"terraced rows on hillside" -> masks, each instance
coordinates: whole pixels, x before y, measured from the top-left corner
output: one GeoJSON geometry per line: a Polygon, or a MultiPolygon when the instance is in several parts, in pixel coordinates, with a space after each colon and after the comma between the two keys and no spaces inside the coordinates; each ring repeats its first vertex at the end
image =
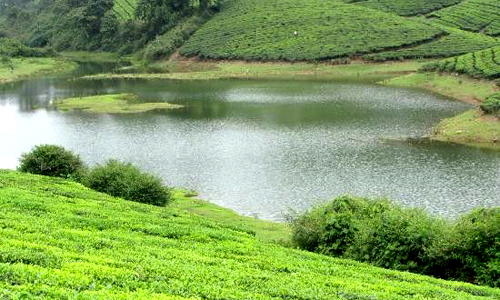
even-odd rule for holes
{"type": "Polygon", "coordinates": [[[455,57],[450,58],[426,65],[422,68],[427,71],[437,71],[457,73],[463,73],[475,77],[491,79],[500,78],[500,46],[484,50],[455,57]]]}
{"type": "Polygon", "coordinates": [[[425,14],[459,3],[464,0],[395,0],[394,0],[344,0],[350,3],[360,4],[366,7],[394,13],[398,14],[402,16],[412,16],[421,14],[425,14]]]}
{"type": "Polygon", "coordinates": [[[115,0],[115,3],[113,9],[119,20],[125,21],[133,18],[135,13],[135,9],[139,0],[115,0]]]}
{"type": "Polygon", "coordinates": [[[336,1],[310,0],[306,1],[292,0],[233,0],[226,3],[221,11],[196,32],[180,50],[183,55],[222,59],[252,59],[275,60],[310,60],[334,58],[393,49],[405,46],[423,43],[445,34],[443,30],[424,23],[410,20],[399,16],[336,1]]]}
{"type": "Polygon", "coordinates": [[[419,275],[382,269],[349,260],[338,259],[283,247],[275,244],[259,242],[248,230],[236,224],[224,224],[172,207],[159,207],[127,201],[92,191],[76,183],[60,179],[0,170],[0,299],[162,299],[177,300],[304,299],[314,300],[377,299],[405,300],[410,299],[442,300],[447,299],[475,300],[498,299],[500,294],[498,289],[442,280],[419,275]]]}
{"type": "Polygon", "coordinates": [[[454,6],[432,13],[430,16],[440,23],[465,30],[482,33],[493,36],[500,36],[500,0],[468,0],[454,6]]]}
{"type": "Polygon", "coordinates": [[[447,27],[441,27],[450,33],[448,35],[431,42],[416,46],[397,50],[365,55],[363,58],[368,60],[381,61],[403,59],[439,58],[449,57],[477,51],[500,45],[500,40],[495,38],[480,34],[447,27]]]}

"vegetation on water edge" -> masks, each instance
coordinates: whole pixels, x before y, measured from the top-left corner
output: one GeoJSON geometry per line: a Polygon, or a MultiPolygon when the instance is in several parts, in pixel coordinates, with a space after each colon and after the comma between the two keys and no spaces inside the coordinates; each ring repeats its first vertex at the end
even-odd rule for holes
{"type": "Polygon", "coordinates": [[[170,189],[164,186],[160,178],[144,172],[130,163],[125,163],[114,160],[109,160],[106,164],[93,167],[83,180],[84,185],[94,190],[105,193],[109,195],[137,202],[161,206],[167,205],[171,200],[171,196],[170,189]]]}
{"type": "Polygon", "coordinates": [[[198,56],[203,58],[261,60],[284,60],[288,61],[330,59],[386,50],[427,42],[445,34],[442,29],[420,22],[386,13],[336,1],[312,0],[308,1],[290,0],[277,1],[257,0],[236,0],[225,2],[221,11],[196,32],[180,50],[181,54],[188,56],[198,56]]]}
{"type": "Polygon", "coordinates": [[[56,58],[13,58],[3,62],[0,60],[0,84],[24,79],[43,74],[63,72],[67,72],[72,70],[78,66],[74,63],[56,58]]]}
{"type": "Polygon", "coordinates": [[[183,106],[163,102],[145,103],[139,102],[138,96],[131,94],[110,94],[106,95],[102,95],[64,99],[59,101],[54,105],[61,110],[70,110],[74,109],[94,113],[107,113],[112,114],[135,113],[139,113],[157,110],[168,110],[181,108],[183,106]]]}
{"type": "Polygon", "coordinates": [[[114,79],[161,79],[196,80],[229,79],[234,78],[257,79],[286,79],[309,80],[351,80],[373,82],[395,77],[405,74],[418,71],[427,61],[390,62],[382,64],[368,64],[357,62],[336,65],[324,63],[319,64],[302,62],[290,63],[272,62],[210,61],[171,60],[169,61],[161,61],[149,64],[145,70],[139,69],[139,73],[121,74],[100,74],[82,77],[82,79],[91,80],[114,79]]]}
{"type": "Polygon", "coordinates": [[[496,116],[483,115],[479,109],[468,111],[458,116],[446,119],[440,122],[436,127],[433,134],[432,139],[440,141],[457,143],[476,146],[500,150],[500,121],[496,116]]]}
{"type": "Polygon", "coordinates": [[[495,47],[476,52],[470,53],[464,55],[443,60],[428,64],[423,67],[422,70],[427,71],[434,71],[466,74],[474,77],[490,79],[500,78],[500,46],[495,47]]]}
{"type": "Polygon", "coordinates": [[[435,18],[436,22],[450,26],[474,32],[479,32],[493,36],[500,36],[500,2],[497,0],[466,0],[454,6],[440,10],[431,14],[430,17],[435,18]]]}
{"type": "Polygon", "coordinates": [[[496,115],[500,117],[500,92],[498,92],[491,95],[482,103],[481,103],[480,107],[482,111],[488,114],[496,115]]]}
{"type": "Polygon", "coordinates": [[[56,52],[51,49],[45,49],[35,48],[29,47],[16,40],[8,38],[0,38],[0,58],[8,58],[31,57],[48,57],[55,56],[56,52]]]}
{"type": "Polygon", "coordinates": [[[475,210],[453,222],[432,216],[420,209],[406,209],[386,200],[374,200],[344,196],[337,198],[331,202],[314,208],[291,220],[293,243],[303,249],[337,257],[342,257],[370,263],[376,266],[431,275],[454,280],[469,280],[476,283],[500,287],[500,259],[497,255],[500,251],[500,208],[482,209],[475,210]]]}
{"type": "Polygon", "coordinates": [[[485,81],[473,79],[465,75],[458,76],[447,74],[425,73],[413,73],[403,76],[397,77],[381,82],[386,85],[398,87],[425,89],[442,95],[469,103],[475,104],[479,104],[498,89],[497,85],[492,81],[485,81]]]}
{"type": "Polygon", "coordinates": [[[20,160],[19,171],[34,174],[72,179],[79,181],[83,179],[86,174],[87,169],[80,157],[67,150],[60,146],[54,145],[42,144],[34,147],[30,152],[22,154],[20,160]]]}
{"type": "Polygon", "coordinates": [[[6,298],[32,298],[55,299],[78,297],[82,299],[98,298],[115,299],[320,299],[328,300],[341,299],[489,299],[500,297],[500,290],[457,282],[446,281],[425,276],[382,269],[365,264],[296,250],[273,244],[261,242],[246,230],[193,214],[174,206],[160,207],[125,201],[92,191],[74,182],[56,178],[0,170],[0,296],[6,298]]]}

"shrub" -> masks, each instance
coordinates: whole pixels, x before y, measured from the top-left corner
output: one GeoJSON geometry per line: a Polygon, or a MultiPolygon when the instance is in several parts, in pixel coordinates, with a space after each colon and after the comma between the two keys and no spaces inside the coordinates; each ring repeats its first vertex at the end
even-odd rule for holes
{"type": "Polygon", "coordinates": [[[460,218],[453,226],[450,233],[449,238],[441,240],[434,249],[435,253],[434,260],[440,264],[434,269],[443,271],[436,276],[464,281],[468,281],[500,287],[500,208],[493,208],[489,209],[478,209],[460,218]]]}
{"type": "Polygon", "coordinates": [[[426,274],[432,272],[434,264],[429,255],[429,251],[437,240],[444,234],[445,222],[437,218],[433,218],[427,213],[421,210],[415,209],[404,209],[395,205],[390,205],[388,209],[364,219],[364,222],[360,224],[358,233],[344,254],[344,257],[366,262],[370,263],[377,266],[396,270],[416,272],[426,274]]]}
{"type": "Polygon", "coordinates": [[[90,171],[84,183],[88,187],[98,191],[106,193],[110,195],[133,201],[161,206],[167,205],[171,198],[170,191],[167,187],[163,186],[160,179],[152,175],[143,172],[138,168],[129,163],[125,163],[114,160],[110,160],[104,165],[98,165],[90,171]]]}
{"type": "Polygon", "coordinates": [[[54,145],[38,145],[33,148],[31,152],[22,154],[20,161],[19,171],[35,174],[57,177],[69,178],[79,181],[82,179],[86,171],[86,167],[78,155],[76,155],[60,146],[54,145]]]}
{"type": "Polygon", "coordinates": [[[481,110],[486,113],[489,114],[495,114],[500,115],[500,93],[495,93],[487,98],[480,106],[481,110]]]}

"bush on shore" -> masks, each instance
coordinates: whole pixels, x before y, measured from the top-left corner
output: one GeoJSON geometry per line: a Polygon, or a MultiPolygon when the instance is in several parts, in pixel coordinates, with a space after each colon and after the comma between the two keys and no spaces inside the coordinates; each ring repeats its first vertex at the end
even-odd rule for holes
{"type": "Polygon", "coordinates": [[[495,93],[487,98],[483,103],[481,103],[480,107],[483,112],[487,114],[497,115],[500,116],[500,92],[496,93],[495,93]]]}
{"type": "Polygon", "coordinates": [[[21,155],[19,171],[35,174],[56,177],[61,177],[81,181],[85,175],[86,171],[86,167],[78,155],[73,154],[71,151],[67,150],[62,147],[55,145],[42,144],[34,147],[29,153],[25,153],[21,155]]]}
{"type": "Polygon", "coordinates": [[[345,196],[341,196],[329,203],[312,209],[297,217],[291,218],[292,242],[299,248],[332,256],[347,258],[370,263],[377,266],[397,270],[408,271],[455,280],[459,280],[500,287],[500,209],[481,209],[464,216],[455,222],[447,221],[430,215],[425,211],[417,209],[407,209],[386,200],[375,200],[345,196]]]}
{"type": "Polygon", "coordinates": [[[90,188],[103,193],[133,201],[160,206],[165,206],[170,202],[171,198],[170,190],[162,184],[161,180],[155,176],[143,172],[132,164],[120,162],[116,160],[109,160],[106,164],[96,166],[89,172],[84,181],[85,185],[90,188]]]}

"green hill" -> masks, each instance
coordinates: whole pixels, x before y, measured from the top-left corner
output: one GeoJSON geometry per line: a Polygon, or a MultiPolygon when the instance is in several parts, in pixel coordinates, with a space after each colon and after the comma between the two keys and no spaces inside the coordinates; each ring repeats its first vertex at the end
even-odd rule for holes
{"type": "Polygon", "coordinates": [[[428,71],[440,71],[466,74],[474,77],[491,79],[500,78],[500,46],[484,50],[463,55],[443,60],[424,66],[424,69],[428,71]]]}
{"type": "Polygon", "coordinates": [[[430,15],[430,16],[435,18],[440,23],[465,30],[482,33],[493,36],[500,36],[500,1],[496,0],[467,0],[459,4],[436,12],[430,15]]]}
{"type": "Polygon", "coordinates": [[[429,13],[461,2],[462,0],[393,0],[345,0],[348,2],[362,5],[366,7],[394,13],[404,16],[411,16],[429,13]]]}
{"type": "Polygon", "coordinates": [[[444,36],[431,42],[418,45],[414,47],[409,47],[397,50],[365,55],[363,58],[368,60],[383,61],[387,60],[404,59],[437,58],[449,57],[477,51],[500,45],[500,40],[492,37],[481,34],[469,32],[449,27],[441,27],[449,33],[449,35],[444,36]]]}
{"type": "Polygon", "coordinates": [[[337,1],[311,0],[307,1],[293,0],[233,0],[225,3],[221,11],[196,32],[180,50],[183,55],[220,59],[252,59],[275,60],[306,60],[327,59],[350,56],[395,49],[427,42],[446,34],[443,30],[424,23],[411,20],[391,14],[365,8],[358,5],[347,4],[337,1]]]}
{"type": "Polygon", "coordinates": [[[276,244],[260,242],[248,230],[228,224],[224,225],[213,220],[190,213],[176,206],[163,208],[121,200],[91,191],[76,183],[60,179],[24,174],[11,171],[0,171],[0,299],[304,299],[499,299],[500,290],[382,269],[351,261],[332,258],[282,247],[276,244]]]}

